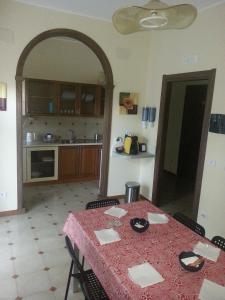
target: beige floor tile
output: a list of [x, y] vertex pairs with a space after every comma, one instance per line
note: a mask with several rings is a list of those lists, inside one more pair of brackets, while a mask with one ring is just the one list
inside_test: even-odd
[[[68, 294], [68, 299], [66, 300], [85, 300], [84, 296], [82, 292], [77, 293], [73, 293], [72, 288], [72, 284]], [[56, 290], [55, 293], [56, 300], [60, 300], [64, 299], [66, 288], [66, 286], [65, 286], [63, 287], [62, 287]]]
[[3, 279], [1, 280], [0, 281], [0, 300], [4, 300], [15, 299], [17, 295], [16, 284], [16, 283], [15, 279]]
[[48, 251], [44, 252], [43, 256], [43, 260], [46, 266], [50, 267], [54, 267], [58, 265], [68, 264], [66, 263], [70, 262], [70, 259], [69, 254], [68, 254], [66, 249], [64, 248], [60, 249], [53, 249], [50, 251]]
[[37, 252], [35, 255], [28, 255], [17, 257], [14, 261], [14, 266], [16, 274], [20, 275], [19, 276], [27, 274], [36, 272], [41, 271], [43, 270], [45, 266], [42, 259], [41, 254], [40, 256]]
[[62, 287], [66, 285], [69, 273], [70, 265], [70, 261], [69, 263], [60, 265], [50, 268], [50, 270], [48, 272], [49, 277], [51, 282], [53, 286], [57, 287], [57, 289]]
[[46, 291], [34, 294], [30, 296], [25, 297], [21, 300], [55, 300], [55, 296], [54, 292], [48, 290]]
[[[61, 300], [64, 298], [65, 291], [70, 262], [70, 258], [65, 247], [64, 237], [59, 235], [62, 233], [63, 226], [68, 215], [68, 211], [79, 211], [85, 209], [86, 202], [96, 200], [98, 192], [96, 181], [87, 183], [75, 183], [49, 186], [27, 187], [24, 190], [24, 194], [25, 202], [28, 212], [22, 215], [0, 218], [0, 300], [15, 300], [16, 296], [23, 297], [23, 300], [50, 300], [54, 299]], [[80, 293], [73, 294], [72, 289], [70, 290], [68, 299], [84, 300], [84, 296]], [[48, 291], [52, 286], [58, 288], [54, 291]], [[20, 275], [15, 280], [10, 277], [14, 275]], [[42, 270], [46, 267], [50, 268], [47, 272]], [[11, 256], [16, 259], [10, 260]], [[12, 242], [14, 245], [7, 245]], [[42, 250], [42, 254], [37, 253]]]
[[[14, 274], [13, 261], [9, 259], [4, 259], [3, 257], [3, 260], [1, 255], [0, 257], [0, 281], [6, 279], [12, 279], [12, 277]], [[1, 294], [1, 290], [0, 292]]]
[[46, 271], [38, 271], [40, 272], [36, 272], [23, 275], [19, 276], [16, 280], [17, 281], [18, 293], [19, 296], [22, 297], [30, 296], [34, 294], [48, 290], [51, 286], [48, 275]]

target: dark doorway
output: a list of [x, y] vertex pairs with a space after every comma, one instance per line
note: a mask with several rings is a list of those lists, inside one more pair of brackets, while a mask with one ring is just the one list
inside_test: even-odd
[[196, 219], [197, 216], [205, 153], [211, 106], [215, 73], [215, 70], [209, 71], [183, 74], [169, 75], [164, 75], [163, 80], [158, 133], [154, 179], [153, 190], [153, 202], [167, 212], [172, 214], [177, 211], [181, 211], [187, 215]]
[[208, 83], [204, 85], [191, 85], [186, 86], [186, 90], [185, 94], [183, 114], [182, 127], [181, 131], [179, 152], [178, 165], [178, 170], [177, 175], [180, 177], [186, 178], [191, 180], [195, 180], [197, 168], [202, 129], [204, 113], [205, 109], [205, 103]]

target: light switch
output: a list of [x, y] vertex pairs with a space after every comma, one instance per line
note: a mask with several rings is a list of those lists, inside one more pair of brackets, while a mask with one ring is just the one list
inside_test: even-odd
[[216, 166], [216, 160], [210, 159], [207, 161], [208, 166]]

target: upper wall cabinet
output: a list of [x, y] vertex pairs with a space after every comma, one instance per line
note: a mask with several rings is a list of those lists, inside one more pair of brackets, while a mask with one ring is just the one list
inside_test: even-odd
[[32, 115], [49, 115], [49, 114], [53, 115], [57, 113], [57, 102], [56, 83], [52, 81], [41, 80], [33, 79], [26, 79], [25, 85], [26, 93], [25, 91], [26, 105], [26, 113]]
[[50, 115], [73, 116], [89, 116], [102, 117], [104, 113], [104, 88], [101, 86], [93, 84], [77, 83], [64, 82], [36, 79], [25, 79], [25, 113], [28, 115]]
[[76, 84], [62, 83], [64, 84], [59, 84], [60, 95], [59, 98], [59, 114], [61, 115], [72, 116], [78, 113], [78, 106], [79, 92], [78, 87]]

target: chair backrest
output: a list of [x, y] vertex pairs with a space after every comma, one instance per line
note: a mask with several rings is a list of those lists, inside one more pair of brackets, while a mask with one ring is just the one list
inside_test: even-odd
[[94, 201], [87, 203], [86, 208], [87, 209], [93, 209], [103, 207], [110, 206], [119, 205], [120, 203], [118, 199], [104, 199], [100, 200]]
[[71, 258], [76, 265], [80, 273], [82, 274], [84, 270], [83, 269], [82, 265], [80, 264], [79, 259], [76, 255], [75, 250], [74, 252], [73, 246], [68, 236], [65, 236], [65, 238], [66, 246], [70, 256], [71, 256]]
[[224, 238], [220, 236], [214, 236], [211, 241], [211, 242], [219, 248], [223, 250], [224, 252], [225, 250], [225, 238]]
[[176, 212], [173, 217], [178, 221], [189, 228], [196, 233], [204, 237], [205, 235], [205, 231], [204, 227], [199, 224], [188, 217], [182, 213], [180, 212]]

